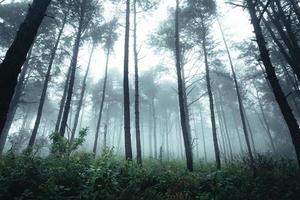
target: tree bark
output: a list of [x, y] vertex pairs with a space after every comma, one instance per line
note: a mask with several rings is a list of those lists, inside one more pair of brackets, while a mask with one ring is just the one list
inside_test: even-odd
[[0, 138], [0, 154], [2, 154], [6, 143], [10, 128], [13, 123], [15, 114], [16, 114], [18, 107], [18, 105], [21, 99], [22, 95], [22, 93], [26, 85], [25, 82], [25, 77], [27, 73], [29, 66], [30, 66], [29, 63], [31, 56], [32, 52], [32, 48], [31, 48], [28, 53], [28, 57], [25, 62], [19, 77], [18, 80], [12, 100], [10, 104], [9, 109], [7, 116], [7, 119]]
[[[208, 61], [206, 45], [206, 37], [204, 33], [203, 37], [203, 41], [202, 47], [204, 55], [205, 68], [206, 76], [207, 88], [209, 99], [210, 108], [211, 118], [212, 130], [214, 147], [215, 153], [215, 157], [216, 161], [217, 169], [220, 169], [221, 167], [220, 152], [218, 142], [217, 134], [215, 117], [214, 108], [214, 102], [213, 97], [210, 80], [210, 71]], [[202, 26], [204, 27], [203, 24]]]
[[259, 20], [256, 14], [256, 10], [255, 5], [251, 0], [247, 0], [248, 8], [250, 14], [251, 20], [253, 26], [261, 56], [261, 59], [265, 67], [268, 79], [272, 88], [275, 98], [278, 104], [288, 127], [291, 135], [292, 140], [294, 145], [298, 163], [300, 166], [300, 131], [299, 126], [289, 105], [284, 94], [276, 76], [275, 69], [271, 62], [269, 53], [267, 47], [265, 46], [266, 42], [260, 26]]
[[98, 118], [97, 124], [95, 137], [93, 149], [93, 153], [96, 155], [98, 143], [99, 134], [102, 117], [104, 104], [105, 101], [106, 89], [108, 74], [108, 68], [110, 52], [110, 46], [107, 50], [106, 61], [105, 69], [104, 80], [102, 91], [102, 96], [100, 104], [100, 108]]
[[57, 119], [55, 127], [55, 130], [56, 132], [59, 131], [60, 126], [61, 122], [61, 120], [64, 108], [67, 95], [69, 84], [71, 71], [71, 67], [69, 67], [68, 72], [66, 77], [66, 81], [65, 84], [62, 98], [60, 102], [60, 106]]
[[89, 59], [87, 68], [85, 73], [84, 78], [82, 82], [82, 86], [81, 90], [80, 97], [77, 107], [74, 119], [74, 122], [73, 127], [71, 133], [71, 144], [74, 140], [76, 131], [78, 123], [81, 110], [85, 93], [86, 89], [86, 82], [90, 67], [92, 58], [94, 52], [95, 46], [95, 44], [93, 44]]
[[124, 125], [125, 145], [125, 156], [126, 160], [132, 160], [132, 148], [131, 143], [130, 122], [130, 108], [129, 79], [128, 75], [129, 71], [129, 45], [130, 25], [130, 0], [126, 0], [126, 19], [125, 38], [124, 59], [123, 85], [124, 99]]
[[140, 118], [139, 99], [139, 77], [138, 60], [137, 41], [137, 10], [136, 8], [137, 0], [134, 0], [134, 44], [134, 51], [135, 71], [135, 122], [136, 140], [136, 144], [137, 158], [137, 162], [140, 164], [142, 164], [142, 153], [141, 149], [140, 122]]
[[51, 0], [34, 0], [30, 6], [28, 12], [24, 21], [20, 26], [14, 41], [8, 50], [3, 61], [0, 65], [0, 89], [1, 93], [0, 100], [0, 134], [2, 134], [2, 131], [5, 125], [10, 104], [18, 81], [18, 77], [21, 71], [21, 68], [26, 60], [27, 54], [32, 45], [37, 34], [39, 28], [44, 18], [46, 12]]
[[67, 20], [67, 14], [68, 16], [67, 12], [64, 16], [63, 22], [62, 23], [62, 27], [60, 28], [58, 36], [55, 44], [53, 49], [52, 50], [50, 59], [46, 74], [42, 92], [39, 103], [38, 110], [34, 126], [29, 142], [28, 147], [33, 147], [38, 131], [42, 115], [44, 103], [46, 99], [46, 97], [48, 86], [49, 80], [50, 82], [51, 72], [52, 68], [58, 46]]
[[186, 111], [184, 103], [184, 94], [183, 87], [182, 74], [180, 58], [180, 49], [179, 22], [179, 0], [176, 0], [175, 22], [175, 43], [176, 69], [177, 74], [178, 92], [179, 103], [180, 115], [181, 125], [184, 142], [186, 158], [187, 169], [190, 171], [193, 171], [193, 160], [191, 142], [189, 137], [187, 121], [186, 120]]
[[250, 160], [252, 168], [253, 166], [254, 168], [254, 160], [251, 147], [250, 144], [249, 138], [249, 134], [247, 128], [245, 117], [245, 114], [243, 108], [243, 101], [240, 92], [239, 86], [236, 75], [232, 60], [230, 51], [226, 41], [225, 36], [220, 23], [218, 19], [218, 21], [219, 26], [222, 36], [223, 40], [226, 50], [227, 54], [231, 69], [232, 75], [234, 80], [237, 97], [238, 101], [240, 116], [242, 121], [243, 129], [247, 147]]
[[82, 34], [84, 27], [84, 18], [86, 6], [86, 1], [83, 1], [81, 7], [82, 5], [82, 9], [80, 15], [78, 30], [77, 31], [74, 45], [73, 49], [73, 53], [70, 65], [71, 71], [70, 76], [70, 80], [69, 82], [67, 95], [63, 113], [60, 127], [59, 132], [63, 137], [64, 135], [67, 127], [67, 123], [70, 110], [73, 92], [73, 86], [74, 86], [77, 63], [79, 51]]

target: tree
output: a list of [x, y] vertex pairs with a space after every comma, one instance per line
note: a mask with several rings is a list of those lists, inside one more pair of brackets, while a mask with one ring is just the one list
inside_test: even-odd
[[288, 127], [291, 135], [292, 141], [293, 141], [297, 157], [298, 164], [300, 165], [300, 131], [299, 126], [291, 109], [288, 103], [280, 85], [273, 65], [271, 61], [270, 56], [268, 50], [266, 46], [266, 41], [261, 28], [259, 18], [257, 15], [257, 11], [256, 6], [252, 0], [246, 0], [247, 8], [250, 14], [251, 20], [259, 49], [261, 59], [264, 65], [268, 78], [269, 82], [271, 86], [276, 100], [279, 106]]
[[6, 121], [10, 103], [12, 99], [17, 83], [17, 79], [23, 65], [26, 59], [26, 56], [33, 43], [36, 36], [39, 28], [44, 18], [46, 12], [51, 0], [34, 0], [28, 11], [27, 15], [23, 23], [21, 24], [17, 34], [14, 41], [7, 52], [5, 57], [3, 61], [0, 65], [0, 89], [2, 92], [0, 99], [0, 132], [2, 133]]
[[229, 62], [234, 82], [236, 92], [238, 101], [240, 116], [242, 121], [243, 129], [245, 137], [247, 147], [251, 164], [252, 167], [254, 167], [254, 160], [252, 150], [250, 145], [248, 129], [247, 129], [245, 113], [244, 112], [244, 107], [242, 99], [238, 82], [233, 63], [231, 55], [226, 39], [221, 25], [217, 16], [217, 20], [225, 47]]
[[106, 94], [107, 84], [108, 74], [108, 70], [109, 60], [111, 52], [113, 49], [114, 43], [117, 39], [118, 35], [115, 32], [118, 26], [117, 25], [117, 20], [116, 18], [109, 22], [106, 27], [103, 28], [105, 31], [103, 38], [104, 36], [104, 46], [106, 53], [106, 59], [105, 70], [103, 86], [102, 91], [102, 95], [100, 105], [99, 113], [97, 123], [96, 131], [93, 149], [93, 153], [96, 154], [97, 150], [99, 133], [102, 117], [103, 110]]
[[203, 54], [203, 58], [205, 67], [207, 89], [209, 100], [210, 109], [211, 117], [212, 130], [214, 146], [217, 169], [221, 169], [221, 164], [219, 148], [217, 135], [215, 115], [214, 102], [213, 94], [211, 85], [210, 70], [209, 62], [208, 58], [209, 54], [209, 49], [208, 47], [210, 43], [209, 39], [210, 27], [212, 19], [216, 9], [215, 1], [199, 0], [188, 0], [188, 6], [185, 12], [188, 13], [192, 13], [190, 17], [190, 25], [189, 27], [192, 34], [194, 34], [195, 42], [198, 46], [199, 44]]
[[176, 71], [177, 75], [178, 93], [179, 103], [180, 113], [182, 132], [184, 140], [186, 158], [187, 166], [188, 171], [193, 171], [193, 160], [191, 143], [191, 139], [188, 132], [188, 127], [186, 117], [186, 111], [184, 103], [184, 96], [183, 92], [184, 88], [183, 87], [182, 74], [180, 57], [180, 46], [179, 23], [179, 2], [180, 1], [176, 0], [175, 21], [175, 43], [176, 55], [175, 53], [176, 61]]
[[57, 38], [50, 57], [49, 63], [45, 77], [45, 79], [42, 92], [39, 103], [38, 110], [34, 126], [30, 139], [29, 144], [28, 146], [32, 148], [34, 144], [39, 127], [42, 115], [44, 103], [46, 98], [47, 90], [50, 79], [51, 73], [52, 68], [53, 64], [56, 54], [57, 49], [59, 45], [61, 37], [65, 27], [67, 20], [68, 15], [69, 13], [69, 9], [67, 9], [67, 10], [63, 12], [63, 18], [60, 30], [59, 30]]
[[125, 158], [128, 160], [132, 160], [132, 148], [131, 143], [130, 122], [130, 107], [129, 86], [129, 79], [128, 75], [129, 61], [129, 47], [130, 17], [130, 0], [126, 0], [126, 17], [125, 36], [124, 57], [124, 61], [123, 82], [124, 102], [124, 124], [125, 144]]
[[97, 13], [97, 8], [99, 8], [98, 2], [94, 0], [76, 0], [74, 3], [74, 16], [78, 21], [78, 26], [76, 29], [76, 35], [73, 48], [72, 58], [70, 63], [71, 73], [70, 71], [70, 76], [68, 84], [68, 90], [64, 107], [63, 116], [62, 114], [62, 119], [59, 131], [62, 136], [64, 136], [66, 128], [67, 128], [67, 122], [71, 105], [71, 103], [73, 92], [73, 88], [74, 84], [78, 58], [79, 50], [82, 37], [84, 33], [88, 28], [88, 26], [92, 24], [92, 20], [95, 16]]

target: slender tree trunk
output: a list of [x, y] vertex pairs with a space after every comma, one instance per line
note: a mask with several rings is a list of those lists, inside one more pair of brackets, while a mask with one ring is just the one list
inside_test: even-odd
[[0, 89], [1, 93], [0, 98], [0, 134], [2, 134], [2, 131], [5, 125], [10, 104], [13, 97], [18, 80], [18, 77], [21, 71], [21, 68], [26, 60], [26, 56], [32, 45], [39, 29], [51, 0], [34, 0], [30, 6], [24, 21], [20, 26], [14, 41], [8, 50], [3, 61], [0, 65]]
[[62, 135], [60, 136], [64, 136], [66, 128], [67, 128], [67, 123], [70, 110], [74, 86], [77, 63], [80, 45], [83, 29], [83, 25], [86, 5], [86, 1], [83, 1], [81, 6], [82, 6], [81, 14], [80, 17], [79, 26], [77, 31], [74, 45], [73, 49], [73, 53], [70, 65], [71, 71], [70, 75], [70, 79], [68, 89], [66, 100], [62, 117], [62, 119], [59, 132]]
[[57, 119], [55, 127], [55, 131], [59, 131], [61, 120], [63, 112], [66, 99], [67, 95], [68, 89], [70, 78], [71, 71], [71, 67], [69, 67], [67, 75], [65, 84], [64, 89], [63, 95], [61, 100], [60, 102], [60, 106]]
[[98, 118], [97, 124], [95, 137], [93, 149], [93, 153], [96, 155], [98, 143], [99, 134], [101, 122], [103, 110], [105, 99], [106, 93], [106, 89], [108, 74], [108, 68], [110, 52], [110, 48], [108, 48], [107, 53], [105, 69], [104, 81], [102, 91], [102, 96], [101, 100], [99, 113]]
[[179, 0], [176, 0], [175, 22], [175, 40], [176, 54], [175, 52], [176, 58], [176, 67], [177, 77], [178, 89], [179, 105], [180, 111], [181, 125], [184, 142], [186, 158], [187, 169], [190, 171], [193, 171], [193, 160], [191, 144], [190, 137], [189, 139], [188, 127], [186, 119], [186, 111], [184, 103], [184, 93], [183, 89], [182, 72], [180, 64], [180, 49], [179, 22]]
[[67, 20], [67, 14], [68, 16], [67, 12], [64, 16], [63, 23], [62, 21], [62, 26], [59, 31], [57, 39], [53, 49], [52, 50], [50, 59], [47, 71], [45, 77], [45, 79], [42, 92], [39, 103], [38, 110], [34, 126], [29, 142], [28, 147], [33, 147], [38, 131], [38, 130], [42, 116], [43, 108], [46, 98], [47, 91], [49, 82], [51, 77], [51, 72], [53, 64], [56, 54], [57, 49]]
[[95, 44], [93, 44], [89, 59], [87, 68], [85, 73], [84, 78], [82, 82], [82, 86], [81, 90], [80, 97], [77, 107], [74, 119], [74, 122], [73, 127], [71, 133], [71, 137], [70, 142], [72, 143], [74, 140], [77, 127], [81, 110], [85, 93], [86, 89], [86, 82], [88, 75], [91, 63], [91, 62], [95, 47]]
[[142, 153], [141, 149], [140, 122], [140, 118], [139, 99], [139, 80], [138, 61], [137, 41], [137, 12], [136, 8], [137, 0], [134, 0], [134, 44], [134, 51], [135, 71], [135, 120], [136, 140], [136, 144], [137, 158], [137, 162], [140, 164], [142, 164]]
[[22, 96], [22, 92], [24, 89], [26, 84], [25, 83], [25, 77], [27, 73], [29, 66], [29, 61], [31, 56], [32, 50], [32, 48], [31, 48], [28, 53], [28, 57], [25, 62], [19, 77], [18, 80], [12, 100], [10, 104], [9, 110], [7, 115], [7, 119], [0, 138], [0, 154], [2, 154], [4, 149], [5, 144], [12, 124], [13, 124], [14, 118], [15, 115], [18, 108], [18, 105]]
[[214, 108], [214, 102], [213, 97], [210, 80], [210, 73], [207, 55], [206, 42], [206, 37], [207, 36], [203, 35], [203, 44], [202, 48], [204, 53], [204, 57], [206, 76], [207, 88], [209, 99], [210, 108], [211, 118], [212, 130], [214, 147], [215, 153], [215, 157], [216, 161], [217, 169], [220, 169], [221, 167], [220, 153], [219, 148], [217, 134], [215, 117]]
[[247, 128], [245, 117], [245, 114], [243, 108], [243, 103], [242, 98], [240, 92], [239, 85], [237, 79], [230, 52], [229, 48], [226, 41], [225, 36], [220, 23], [218, 19], [218, 21], [219, 27], [222, 35], [223, 41], [225, 46], [231, 69], [233, 78], [234, 79], [235, 87], [237, 95], [238, 102], [240, 115], [242, 121], [243, 129], [247, 146], [250, 160], [252, 168], [253, 166], [254, 168], [254, 160], [251, 147], [250, 144], [249, 138], [249, 134]]
[[128, 75], [129, 71], [129, 45], [130, 25], [130, 0], [126, 0], [126, 18], [125, 39], [124, 60], [123, 85], [124, 99], [124, 124], [125, 144], [125, 158], [128, 160], [132, 160], [132, 148], [131, 143], [130, 122], [130, 108], [129, 79]]
[[271, 62], [269, 53], [266, 46], [265, 47], [266, 42], [260, 26], [259, 20], [256, 14], [255, 4], [251, 0], [247, 0], [248, 8], [250, 15], [252, 24], [254, 28], [254, 33], [255, 33], [260, 52], [262, 61], [265, 67], [268, 79], [272, 88], [275, 98], [279, 105], [281, 111], [288, 127], [290, 132], [291, 136], [295, 149], [297, 157], [298, 164], [300, 165], [300, 131], [299, 126], [291, 109], [288, 103], [276, 76], [275, 69]]

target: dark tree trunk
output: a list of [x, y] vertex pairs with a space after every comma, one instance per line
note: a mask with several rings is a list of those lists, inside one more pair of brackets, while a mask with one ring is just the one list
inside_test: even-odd
[[64, 108], [67, 95], [68, 89], [70, 78], [71, 71], [71, 67], [69, 67], [68, 72], [66, 78], [65, 87], [64, 85], [64, 90], [62, 98], [60, 102], [60, 106], [57, 119], [55, 127], [55, 131], [59, 131], [61, 120]]
[[71, 137], [70, 142], [72, 143], [74, 140], [77, 127], [81, 110], [85, 93], [86, 89], [86, 82], [88, 75], [91, 63], [91, 62], [95, 47], [95, 44], [93, 44], [89, 59], [87, 68], [85, 73], [84, 78], [82, 82], [82, 86], [81, 90], [80, 97], [77, 107], [74, 119], [74, 122], [73, 127], [71, 133]]
[[134, 0], [134, 44], [134, 50], [135, 70], [135, 119], [136, 139], [136, 144], [137, 158], [137, 162], [140, 164], [142, 164], [142, 156], [141, 145], [140, 126], [140, 118], [139, 99], [139, 77], [138, 60], [137, 41], [137, 12], [136, 8], [137, 0]]
[[28, 12], [24, 21], [20, 26], [14, 41], [8, 50], [3, 61], [0, 65], [0, 89], [1, 93], [0, 100], [0, 134], [2, 134], [2, 131], [5, 125], [9, 108], [18, 80], [19, 73], [21, 72], [21, 68], [26, 60], [26, 56], [33, 43], [46, 12], [51, 0], [34, 0], [29, 8]]
[[130, 122], [130, 108], [129, 79], [128, 75], [129, 71], [129, 45], [130, 25], [130, 0], [126, 0], [126, 19], [125, 38], [124, 59], [124, 72], [123, 76], [124, 76], [123, 82], [124, 102], [124, 125], [125, 145], [125, 158], [128, 160], [132, 160], [132, 148], [131, 143]]
[[106, 61], [105, 70], [104, 81], [102, 91], [102, 95], [100, 104], [100, 108], [98, 118], [97, 124], [95, 137], [93, 149], [93, 153], [96, 155], [98, 143], [99, 134], [100, 128], [102, 117], [103, 109], [105, 100], [106, 90], [107, 81], [108, 75], [108, 68], [110, 52], [110, 48], [107, 49]]
[[290, 132], [291, 136], [295, 149], [297, 157], [298, 164], [300, 165], [300, 131], [299, 126], [291, 109], [288, 103], [276, 76], [275, 69], [271, 62], [269, 53], [267, 47], [265, 46], [266, 42], [260, 26], [259, 20], [256, 14], [255, 4], [251, 0], [247, 0], [248, 8], [250, 14], [251, 20], [253, 26], [261, 56], [261, 59], [265, 67], [267, 75], [269, 81], [276, 99]]
[[181, 125], [184, 142], [186, 158], [187, 169], [190, 171], [193, 171], [193, 160], [191, 142], [189, 137], [187, 121], [186, 120], [186, 112], [184, 102], [184, 94], [183, 87], [182, 74], [180, 58], [180, 49], [179, 22], [179, 2], [180, 1], [176, 0], [175, 22], [175, 40], [176, 54], [175, 52], [176, 58], [176, 70], [177, 74], [178, 92], [179, 103], [180, 115]]
[[253, 166], [254, 168], [254, 160], [251, 147], [250, 144], [249, 138], [249, 134], [247, 128], [245, 117], [245, 114], [243, 108], [243, 101], [240, 92], [239, 86], [235, 72], [235, 70], [233, 64], [233, 63], [229, 49], [229, 48], [226, 41], [225, 36], [222, 29], [221, 25], [218, 21], [222, 35], [223, 41], [225, 45], [227, 54], [229, 61], [232, 73], [233, 79], [234, 79], [235, 87], [237, 95], [238, 102], [240, 115], [242, 121], [243, 129], [247, 146], [250, 160], [252, 168]]
[[23, 90], [24, 90], [26, 84], [25, 83], [25, 77], [27, 73], [29, 66], [29, 61], [31, 56], [32, 50], [32, 48], [31, 48], [28, 53], [28, 57], [25, 62], [19, 77], [18, 80], [12, 100], [10, 104], [9, 110], [7, 115], [7, 119], [0, 138], [0, 154], [2, 154], [4, 149], [5, 144], [12, 124], [13, 124], [14, 118], [15, 115], [18, 108], [18, 105], [21, 99]]
[[62, 118], [61, 124], [60, 127], [59, 132], [63, 137], [65, 134], [65, 130], [66, 132], [68, 118], [71, 106], [72, 97], [73, 93], [73, 88], [75, 80], [75, 77], [77, 65], [78, 56], [79, 52], [80, 44], [81, 39], [83, 30], [83, 26], [85, 11], [86, 1], [81, 2], [83, 3], [81, 12], [80, 16], [79, 25], [76, 35], [75, 41], [73, 49], [73, 53], [70, 65], [71, 71], [70, 76], [70, 80], [69, 82], [67, 95], [63, 113]]
[[207, 88], [209, 99], [210, 108], [211, 118], [212, 130], [214, 147], [215, 153], [215, 157], [216, 161], [217, 169], [220, 169], [221, 167], [220, 153], [219, 148], [217, 134], [215, 117], [214, 108], [214, 102], [213, 97], [210, 80], [210, 72], [207, 55], [206, 42], [206, 37], [204, 33], [203, 37], [203, 41], [202, 50], [203, 48], [205, 66], [206, 76]]
[[62, 27], [60, 28], [58, 36], [55, 44], [53, 49], [52, 50], [50, 59], [47, 71], [45, 77], [45, 79], [42, 92], [39, 103], [38, 110], [34, 126], [29, 142], [28, 147], [33, 147], [38, 131], [42, 115], [44, 103], [46, 99], [46, 95], [48, 87], [48, 84], [50, 80], [52, 67], [56, 54], [57, 49], [66, 23], [67, 17], [68, 14], [66, 13], [63, 20], [62, 25]]

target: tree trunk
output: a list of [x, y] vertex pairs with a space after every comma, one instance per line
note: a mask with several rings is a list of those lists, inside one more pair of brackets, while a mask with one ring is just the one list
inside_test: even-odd
[[84, 78], [82, 82], [82, 86], [81, 90], [80, 97], [77, 107], [74, 119], [74, 122], [73, 127], [71, 133], [71, 137], [70, 142], [72, 143], [74, 140], [77, 127], [81, 110], [85, 93], [86, 89], [86, 82], [88, 75], [91, 63], [91, 62], [95, 47], [95, 44], [93, 44], [89, 59], [87, 68], [85, 73]]
[[24, 21], [20, 26], [14, 41], [8, 50], [3, 61], [0, 65], [0, 89], [1, 93], [0, 100], [0, 134], [2, 134], [2, 131], [5, 125], [10, 104], [18, 81], [18, 77], [21, 71], [21, 68], [26, 60], [26, 56], [33, 43], [46, 12], [51, 0], [34, 0], [29, 8], [28, 12]]
[[83, 24], [85, 12], [85, 7], [86, 1], [83, 1], [83, 6], [80, 17], [79, 26], [77, 31], [74, 45], [73, 49], [73, 53], [70, 65], [71, 71], [70, 76], [70, 80], [69, 82], [67, 95], [63, 113], [60, 127], [59, 132], [62, 135], [60, 136], [64, 136], [67, 127], [67, 123], [70, 110], [73, 92], [73, 88], [75, 80], [76, 69], [77, 67], [77, 63], [79, 51], [81, 38], [83, 30]]
[[31, 56], [32, 50], [32, 48], [31, 48], [28, 53], [28, 57], [25, 62], [19, 77], [18, 80], [12, 100], [10, 104], [9, 110], [7, 115], [7, 119], [0, 138], [0, 154], [2, 154], [4, 149], [5, 144], [12, 124], [13, 124], [14, 118], [15, 115], [18, 108], [18, 105], [22, 96], [22, 92], [24, 89], [26, 84], [25, 83], [25, 77], [27, 73], [29, 66], [29, 61]]
[[249, 138], [249, 134], [247, 128], [245, 117], [245, 114], [243, 108], [243, 103], [241, 95], [239, 90], [239, 86], [235, 72], [234, 65], [233, 67], [233, 62], [231, 56], [228, 45], [227, 44], [224, 33], [218, 19], [218, 22], [222, 36], [224, 44], [226, 48], [226, 50], [230, 65], [234, 81], [237, 95], [238, 103], [239, 107], [240, 115], [242, 121], [243, 129], [247, 146], [250, 160], [252, 168], [253, 166], [254, 168], [254, 160], [250, 144]]
[[130, 122], [130, 108], [129, 79], [128, 75], [129, 71], [129, 45], [130, 25], [130, 0], [126, 0], [126, 19], [125, 38], [124, 59], [123, 86], [124, 98], [124, 126], [125, 146], [125, 158], [128, 160], [132, 160], [132, 148], [131, 143]]
[[214, 147], [215, 153], [215, 157], [216, 161], [217, 169], [220, 169], [221, 167], [220, 153], [219, 148], [217, 134], [215, 117], [214, 108], [214, 103], [211, 86], [210, 79], [210, 73], [207, 55], [206, 42], [206, 37], [207, 36], [203, 35], [203, 43], [202, 50], [203, 48], [205, 66], [206, 76], [207, 88], [209, 99], [210, 108], [211, 118], [212, 130]]
[[57, 119], [55, 127], [55, 130], [56, 132], [59, 131], [60, 126], [61, 122], [61, 120], [64, 108], [67, 95], [69, 84], [71, 71], [71, 67], [69, 67], [66, 79], [65, 86], [64, 85], [64, 90], [62, 98], [60, 102], [60, 106]]
[[137, 41], [137, 12], [136, 8], [137, 0], [134, 0], [134, 44], [134, 51], [135, 71], [135, 119], [136, 139], [136, 144], [137, 158], [137, 162], [140, 164], [142, 164], [142, 156], [141, 145], [140, 126], [140, 118], [139, 99], [139, 77], [138, 60]]
[[98, 143], [99, 134], [101, 122], [103, 110], [105, 100], [106, 90], [107, 81], [108, 75], [108, 68], [110, 52], [110, 48], [108, 48], [107, 51], [106, 59], [105, 72], [103, 85], [102, 92], [102, 96], [101, 100], [99, 113], [98, 118], [97, 124], [95, 137], [93, 149], [93, 153], [96, 155]]
[[50, 82], [51, 72], [52, 68], [58, 46], [67, 20], [67, 14], [68, 16], [67, 12], [64, 16], [63, 22], [62, 23], [62, 27], [60, 28], [58, 36], [55, 44], [53, 49], [52, 50], [50, 59], [47, 71], [45, 77], [45, 79], [42, 92], [40, 99], [38, 110], [34, 126], [29, 142], [28, 147], [33, 147], [38, 131], [42, 115], [44, 103], [46, 99], [46, 97], [48, 86], [49, 80]]
[[179, 0], [176, 0], [175, 22], [175, 40], [176, 54], [175, 52], [176, 58], [176, 70], [177, 74], [178, 92], [179, 103], [182, 132], [184, 141], [187, 168], [189, 171], [193, 171], [193, 160], [191, 142], [189, 137], [187, 121], [186, 120], [186, 111], [184, 103], [184, 94], [183, 87], [182, 74], [180, 58], [180, 49], [179, 22]]
[[247, 0], [248, 8], [250, 14], [251, 20], [253, 26], [260, 52], [262, 61], [265, 67], [268, 79], [272, 88], [275, 98], [279, 105], [281, 111], [288, 127], [291, 135], [292, 140], [294, 145], [298, 163], [300, 166], [300, 131], [299, 126], [289, 105], [282, 90], [275, 72], [275, 69], [271, 62], [269, 53], [266, 46], [265, 47], [266, 42], [260, 26], [259, 20], [256, 14], [255, 4], [251, 0]]

